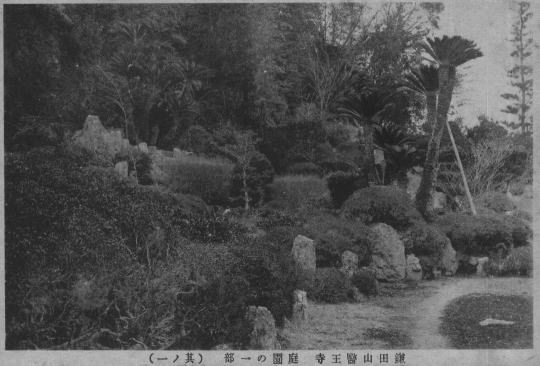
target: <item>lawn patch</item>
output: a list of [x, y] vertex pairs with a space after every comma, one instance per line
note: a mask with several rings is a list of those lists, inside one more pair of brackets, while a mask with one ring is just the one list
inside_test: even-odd
[[[508, 349], [531, 348], [533, 344], [533, 326], [532, 298], [520, 296], [505, 296], [490, 294], [472, 294], [455, 299], [445, 308], [441, 328], [441, 333], [449, 338], [451, 345], [456, 348], [475, 349], [496, 349], [503, 348]], [[488, 318], [498, 319], [515, 322], [511, 325], [494, 325], [482, 326], [478, 323]]]

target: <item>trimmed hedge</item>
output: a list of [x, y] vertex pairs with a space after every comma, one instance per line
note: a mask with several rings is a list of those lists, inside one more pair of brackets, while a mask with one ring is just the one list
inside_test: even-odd
[[403, 233], [401, 235], [405, 248], [405, 254], [413, 254], [416, 256], [427, 256], [431, 257], [437, 261], [441, 257], [443, 249], [445, 248], [448, 238], [436, 227], [421, 221], [417, 221]]
[[508, 246], [521, 246], [526, 245], [532, 236], [532, 232], [527, 223], [523, 220], [504, 215], [481, 215], [473, 216], [463, 213], [450, 213], [445, 215], [438, 217], [434, 223], [450, 240], [454, 249], [468, 255], [485, 256], [495, 249], [496, 245], [501, 242]]
[[349, 198], [356, 190], [369, 187], [367, 175], [360, 172], [359, 171], [349, 172], [338, 171], [331, 174], [327, 177], [327, 185], [331, 195], [332, 200], [335, 206], [339, 208], [347, 198]]
[[361, 264], [369, 260], [369, 244], [372, 239], [372, 234], [370, 228], [358, 221], [345, 220], [329, 213], [319, 213], [309, 218], [305, 226], [307, 233], [306, 235], [315, 241], [316, 245], [317, 267], [339, 267], [341, 264], [341, 255], [344, 251], [348, 250], [357, 254]]
[[421, 221], [422, 217], [413, 204], [408, 194], [404, 191], [396, 187], [386, 186], [374, 186], [356, 191], [342, 206], [341, 215], [346, 218], [356, 219], [366, 224], [381, 222], [385, 223], [397, 229], [405, 228], [417, 221]]
[[353, 287], [349, 279], [336, 268], [319, 268], [315, 271], [313, 280], [307, 287], [307, 297], [319, 302], [330, 303], [338, 303], [347, 302], [353, 299]]

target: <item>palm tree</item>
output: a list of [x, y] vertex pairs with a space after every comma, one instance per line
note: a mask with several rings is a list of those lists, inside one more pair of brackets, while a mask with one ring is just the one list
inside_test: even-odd
[[447, 123], [447, 117], [450, 106], [456, 78], [456, 67], [461, 65], [469, 61], [482, 56], [481, 52], [473, 41], [468, 40], [458, 36], [449, 37], [444, 35], [441, 39], [437, 37], [433, 39], [429, 38], [421, 45], [424, 51], [429, 54], [434, 61], [438, 64], [438, 75], [440, 91], [437, 105], [436, 122], [433, 128], [426, 156], [422, 178], [416, 197], [416, 206], [423, 215], [427, 217], [431, 216], [431, 211], [430, 206], [434, 184], [437, 176], [438, 162], [440, 142], [444, 128]]
[[427, 112], [426, 117], [426, 123], [424, 124], [425, 130], [429, 133], [431, 133], [436, 122], [437, 108], [437, 100], [439, 92], [439, 86], [438, 67], [434, 65], [422, 65], [417, 69], [412, 71], [412, 73], [406, 76], [405, 88], [411, 90], [416, 93], [425, 96], [426, 100], [426, 108]]
[[350, 92], [342, 99], [338, 111], [344, 116], [351, 118], [355, 122], [363, 127], [364, 137], [364, 151], [367, 162], [366, 167], [369, 181], [375, 181], [374, 177], [376, 172], [375, 168], [373, 144], [373, 128], [382, 122], [384, 114], [390, 109], [394, 107], [394, 104], [389, 102], [390, 93], [380, 88], [365, 88], [358, 92]]

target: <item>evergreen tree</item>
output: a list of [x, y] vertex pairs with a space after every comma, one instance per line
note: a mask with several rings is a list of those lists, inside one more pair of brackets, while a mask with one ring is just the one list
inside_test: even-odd
[[504, 124], [513, 130], [520, 129], [521, 133], [530, 133], [532, 124], [532, 116], [528, 113], [532, 103], [533, 86], [532, 67], [527, 61], [532, 54], [532, 49], [533, 39], [530, 31], [528, 31], [528, 22], [532, 16], [530, 9], [530, 4], [526, 2], [520, 2], [518, 5], [518, 19], [513, 25], [511, 41], [514, 47], [511, 56], [516, 62], [514, 66], [508, 71], [512, 86], [516, 91], [513, 93], [507, 93], [500, 95], [510, 103], [502, 111], [513, 115], [517, 115], [518, 122], [508, 122]]

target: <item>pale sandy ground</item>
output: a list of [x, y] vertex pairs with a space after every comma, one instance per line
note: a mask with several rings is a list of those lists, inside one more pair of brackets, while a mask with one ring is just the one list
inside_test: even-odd
[[[461, 278], [457, 277], [422, 282], [416, 286], [394, 285], [384, 287], [380, 297], [370, 299], [362, 303], [333, 305], [329, 304], [309, 304], [310, 319], [303, 327], [287, 326], [282, 333], [290, 343], [288, 348], [293, 349], [383, 349], [388, 348], [411, 349], [426, 349], [449, 348], [448, 341], [438, 332], [443, 308], [453, 299], [471, 293], [482, 293], [532, 295], [532, 278]], [[364, 333], [370, 328], [380, 328], [391, 331], [400, 335], [394, 345], [380, 339], [375, 339]]]

